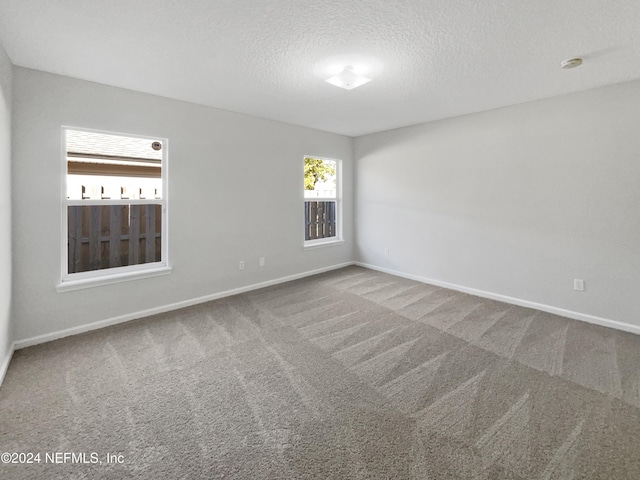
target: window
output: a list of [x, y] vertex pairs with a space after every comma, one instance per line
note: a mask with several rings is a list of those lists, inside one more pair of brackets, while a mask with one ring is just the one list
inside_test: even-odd
[[304, 190], [305, 246], [322, 245], [341, 241], [341, 228], [340, 175], [341, 161], [314, 157], [304, 157]]
[[122, 135], [63, 127], [65, 177], [63, 209], [63, 250], [62, 281], [57, 290], [62, 291], [169, 272], [167, 254], [167, 141], [164, 139]]

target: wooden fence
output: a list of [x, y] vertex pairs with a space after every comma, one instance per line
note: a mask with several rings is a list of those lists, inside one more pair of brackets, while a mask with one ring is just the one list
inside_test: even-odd
[[336, 236], [336, 201], [305, 201], [305, 240], [311, 240]]
[[68, 273], [73, 273], [161, 261], [161, 238], [162, 206], [157, 204], [122, 204], [120, 205], [88, 205], [68, 206]]

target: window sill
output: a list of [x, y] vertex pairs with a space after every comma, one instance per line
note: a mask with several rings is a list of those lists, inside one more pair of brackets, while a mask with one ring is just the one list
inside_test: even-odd
[[345, 243], [343, 239], [337, 240], [332, 239], [332, 240], [313, 241], [305, 242], [303, 247], [305, 250], [310, 249], [320, 248], [324, 247], [341, 245]]
[[64, 281], [56, 286], [56, 292], [61, 293], [100, 286], [134, 280], [153, 277], [170, 274], [173, 268], [169, 267], [159, 267], [151, 269], [139, 271], [114, 274], [91, 278], [87, 278], [76, 280], [70, 280]]

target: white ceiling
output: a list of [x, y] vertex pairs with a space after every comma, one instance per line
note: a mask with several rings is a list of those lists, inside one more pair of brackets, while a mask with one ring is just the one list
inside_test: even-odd
[[[640, 0], [249, 0], [0, 0], [0, 40], [13, 64], [352, 136], [455, 116], [640, 78]], [[377, 57], [384, 65], [381, 74], [366, 85], [349, 92], [328, 84], [314, 75], [314, 65], [331, 56], [352, 54]], [[582, 67], [562, 71], [560, 61], [577, 55], [586, 59]]]

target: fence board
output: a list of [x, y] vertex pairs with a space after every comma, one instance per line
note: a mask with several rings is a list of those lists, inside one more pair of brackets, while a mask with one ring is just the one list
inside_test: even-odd
[[90, 222], [89, 245], [89, 270], [95, 270], [101, 268], [101, 222], [102, 224], [101, 206], [89, 206], [90, 212]]
[[311, 206], [310, 211], [310, 217], [312, 220], [311, 222], [310, 239], [318, 239], [317, 225], [318, 207], [318, 202], [311, 202], [310, 205]]
[[155, 248], [156, 246], [155, 237], [153, 234], [155, 231], [155, 216], [156, 210], [155, 205], [146, 205], [146, 214], [145, 237], [145, 262], [147, 263], [155, 261]]
[[327, 227], [326, 202], [319, 202], [318, 210], [319, 228], [320, 232], [319, 234], [319, 238], [327, 238]]
[[323, 223], [323, 235], [325, 238], [331, 236], [330, 231], [330, 218], [331, 204], [328, 202], [324, 202], [323, 209], [323, 215], [322, 219]]
[[75, 273], [78, 269], [80, 265], [82, 238], [82, 207], [69, 206], [68, 209], [68, 273]]
[[129, 265], [134, 265], [139, 263], [140, 255], [140, 205], [131, 205], [129, 212], [130, 219], [129, 234]]
[[337, 235], [335, 229], [336, 225], [336, 203], [334, 202], [328, 202], [329, 209], [330, 213], [328, 216], [328, 227], [329, 225], [328, 232], [328, 236], [332, 237]]
[[120, 248], [121, 244], [121, 216], [122, 206], [118, 205], [111, 205], [109, 215], [109, 268], [121, 266]]
[[309, 202], [305, 202], [304, 206], [305, 218], [305, 240], [309, 239], [310, 220], [309, 213]]

